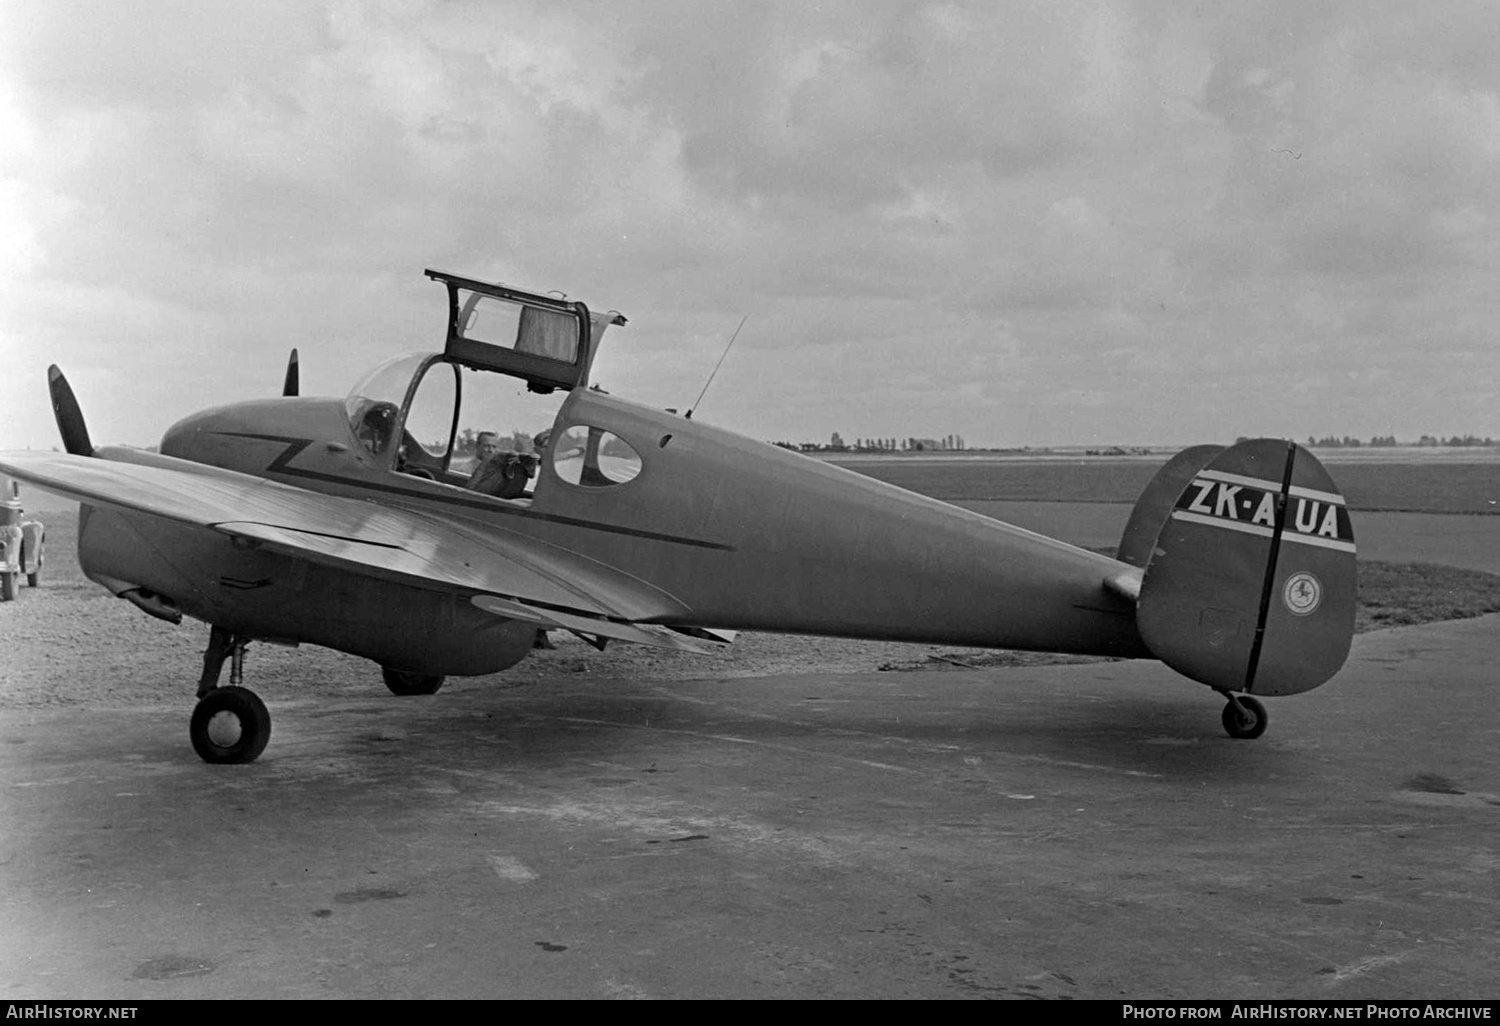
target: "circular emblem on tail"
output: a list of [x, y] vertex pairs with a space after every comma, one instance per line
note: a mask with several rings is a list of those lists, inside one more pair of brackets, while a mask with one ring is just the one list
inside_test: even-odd
[[1315, 611], [1321, 603], [1322, 593], [1322, 586], [1317, 577], [1306, 571], [1293, 574], [1287, 579], [1283, 591], [1283, 600], [1290, 613], [1299, 616], [1305, 616]]

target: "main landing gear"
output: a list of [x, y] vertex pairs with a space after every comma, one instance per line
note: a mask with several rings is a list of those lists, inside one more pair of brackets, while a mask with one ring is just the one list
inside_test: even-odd
[[1222, 718], [1223, 726], [1230, 737], [1238, 739], [1254, 739], [1260, 737], [1265, 731], [1268, 725], [1268, 714], [1263, 704], [1258, 700], [1247, 695], [1234, 695], [1226, 692], [1227, 703], [1223, 711]]
[[[190, 736], [193, 748], [208, 763], [244, 763], [254, 761], [265, 748], [271, 733], [270, 714], [261, 699], [252, 690], [242, 687], [244, 651], [250, 639], [212, 625], [197, 694], [199, 699], [190, 719]], [[230, 686], [219, 687], [218, 682], [225, 659], [231, 660]]]
[[398, 670], [388, 667], [382, 666], [382, 677], [389, 690], [396, 696], [430, 695], [436, 693], [444, 683], [445, 677], [441, 675], [428, 675]]

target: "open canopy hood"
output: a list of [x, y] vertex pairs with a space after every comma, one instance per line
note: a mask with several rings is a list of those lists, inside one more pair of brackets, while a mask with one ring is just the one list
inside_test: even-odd
[[569, 390], [587, 386], [589, 371], [606, 326], [626, 323], [624, 316], [614, 311], [601, 315], [591, 314], [585, 304], [497, 284], [492, 284], [428, 269], [425, 275], [446, 285], [449, 298], [449, 321], [444, 354], [454, 362], [479, 370], [495, 371], [527, 380], [529, 390], [545, 394], [556, 389]]

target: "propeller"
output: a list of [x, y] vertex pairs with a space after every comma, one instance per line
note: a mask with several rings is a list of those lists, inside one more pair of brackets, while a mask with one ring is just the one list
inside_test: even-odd
[[284, 380], [282, 395], [290, 397], [299, 395], [299, 358], [297, 348], [292, 348], [290, 354]]
[[71, 454], [92, 456], [94, 451], [79, 404], [66, 378], [56, 364], [48, 368], [48, 385], [55, 417], [66, 451]]

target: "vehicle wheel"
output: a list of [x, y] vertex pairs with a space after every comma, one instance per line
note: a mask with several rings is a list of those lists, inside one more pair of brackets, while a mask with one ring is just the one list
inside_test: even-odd
[[210, 763], [244, 763], [254, 761], [265, 748], [271, 733], [270, 714], [261, 699], [253, 692], [243, 687], [230, 686], [215, 688], [199, 701], [193, 711], [190, 723], [190, 736], [194, 748], [203, 760]]
[[16, 597], [19, 573], [15, 571], [7, 571], [0, 575], [0, 601], [10, 601]]
[[1268, 724], [1268, 715], [1263, 704], [1256, 699], [1242, 694], [1237, 699], [1238, 706], [1235, 701], [1227, 702], [1223, 712], [1222, 719], [1225, 730], [1233, 739], [1256, 739], [1265, 732]]
[[26, 575], [28, 587], [34, 588], [38, 586], [39, 580], [39, 570], [31, 572]]
[[399, 696], [428, 695], [436, 693], [445, 681], [445, 677], [440, 675], [424, 675], [412, 672], [401, 671], [382, 666], [382, 674], [385, 684], [392, 693]]

